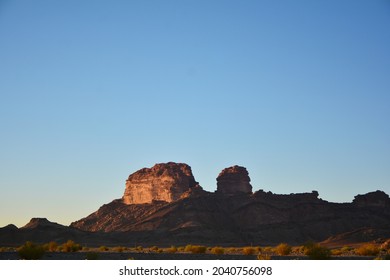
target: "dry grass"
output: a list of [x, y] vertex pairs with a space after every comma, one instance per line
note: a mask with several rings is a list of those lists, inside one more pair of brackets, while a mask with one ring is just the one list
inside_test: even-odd
[[291, 246], [290, 246], [286, 243], [282, 243], [278, 245], [275, 249], [276, 254], [280, 255], [281, 256], [286, 256], [290, 254], [291, 254], [292, 250]]
[[242, 253], [245, 255], [252, 255], [256, 253], [256, 249], [253, 247], [246, 247], [242, 248]]
[[271, 255], [267, 253], [259, 253], [257, 256], [257, 260], [271, 260]]
[[76, 252], [81, 250], [82, 248], [82, 246], [81, 245], [76, 243], [72, 240], [69, 240], [61, 246], [56, 249], [59, 249], [60, 251], [67, 252]]
[[379, 254], [380, 250], [380, 249], [377, 245], [373, 244], [366, 244], [354, 250], [357, 255], [364, 256], [376, 256]]
[[190, 252], [194, 254], [204, 254], [206, 252], [207, 248], [206, 246], [196, 245], [187, 245], [185, 248], [185, 252]]
[[221, 247], [214, 247], [213, 248], [212, 247], [210, 251], [212, 254], [219, 255], [223, 255], [225, 253], [225, 249]]
[[308, 259], [317, 260], [327, 260], [331, 258], [331, 252], [328, 248], [315, 243], [309, 243], [305, 245], [305, 251], [304, 253], [310, 258]]
[[165, 251], [168, 253], [175, 253], [179, 250], [174, 246], [172, 246]]

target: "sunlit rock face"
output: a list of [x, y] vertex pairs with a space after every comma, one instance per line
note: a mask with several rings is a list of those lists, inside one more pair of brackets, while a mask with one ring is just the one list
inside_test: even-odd
[[195, 180], [189, 165], [181, 163], [168, 162], [170, 163], [162, 163], [154, 165], [152, 168], [144, 168], [130, 175], [126, 183], [126, 187], [123, 198], [123, 202], [126, 204], [139, 204], [150, 203], [154, 201], [161, 201], [170, 202], [178, 200], [181, 196], [192, 188], [198, 185], [198, 184]]
[[217, 178], [217, 193], [224, 194], [252, 193], [252, 187], [250, 183], [250, 178], [247, 171], [245, 167], [235, 165], [235, 166], [230, 167], [223, 169]]

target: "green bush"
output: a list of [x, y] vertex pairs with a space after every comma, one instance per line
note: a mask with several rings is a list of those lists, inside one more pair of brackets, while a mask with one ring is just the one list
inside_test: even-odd
[[225, 252], [224, 248], [220, 247], [215, 247], [211, 248], [211, 253], [217, 255], [223, 255]]
[[304, 253], [310, 258], [308, 259], [317, 260], [327, 260], [331, 258], [331, 252], [328, 248], [315, 243], [309, 243], [305, 245], [305, 248]]
[[366, 244], [354, 250], [357, 255], [366, 256], [376, 256], [378, 255], [380, 250], [378, 246], [374, 244]]
[[29, 241], [26, 242], [26, 243], [17, 250], [20, 257], [20, 258], [28, 260], [34, 260], [41, 259], [43, 256], [45, 252], [43, 246], [37, 245]]
[[282, 243], [280, 244], [275, 248], [275, 252], [279, 255], [282, 256], [286, 256], [290, 254], [292, 250], [291, 246], [290, 246], [286, 243]]
[[245, 247], [243, 248], [242, 249], [242, 253], [245, 255], [251, 255], [255, 254], [256, 250], [255, 248], [251, 247]]

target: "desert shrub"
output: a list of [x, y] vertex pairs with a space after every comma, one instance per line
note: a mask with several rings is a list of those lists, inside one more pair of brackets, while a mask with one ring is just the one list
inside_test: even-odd
[[255, 254], [256, 249], [253, 247], [246, 247], [242, 248], [242, 253], [245, 255], [251, 255]]
[[193, 245], [192, 245], [189, 244], [185, 246], [184, 251], [187, 252], [191, 252], [192, 250]]
[[282, 256], [286, 256], [290, 254], [292, 250], [291, 246], [290, 246], [286, 243], [282, 243], [280, 244], [275, 248], [275, 252], [279, 255]]
[[121, 253], [126, 249], [124, 247], [120, 246], [116, 247], [113, 249], [116, 253], [117, 252]]
[[61, 249], [64, 252], [76, 252], [81, 250], [82, 249], [81, 245], [76, 243], [72, 240], [68, 240], [66, 243], [62, 244]]
[[192, 247], [191, 252], [194, 254], [201, 254], [205, 253], [207, 248], [205, 246], [195, 245], [193, 246]]
[[171, 253], [175, 253], [179, 250], [174, 246], [172, 246], [166, 250], [168, 251], [166, 252]]
[[48, 247], [47, 250], [51, 252], [55, 252], [57, 250], [58, 246], [58, 244], [56, 242], [52, 241], [48, 243]]
[[225, 253], [225, 252], [224, 248], [220, 247], [213, 247], [210, 252], [213, 254], [217, 255], [221, 255]]
[[383, 250], [390, 250], [390, 239], [387, 240], [380, 245], [380, 249]]
[[226, 254], [227, 253], [232, 253], [233, 254], [237, 252], [237, 248], [233, 247], [226, 247], [228, 248], [224, 248]]
[[148, 249], [151, 251], [155, 251], [156, 252], [160, 249], [156, 246], [153, 246]]
[[15, 248], [9, 247], [0, 247], [0, 252], [14, 252], [15, 250]]
[[273, 248], [269, 246], [265, 247], [262, 249], [262, 252], [271, 253], [273, 253]]
[[267, 253], [259, 253], [257, 256], [257, 260], [271, 260], [271, 255]]
[[366, 244], [354, 250], [357, 255], [366, 256], [374, 256], [378, 255], [380, 250], [378, 246], [374, 244]]
[[99, 258], [99, 254], [96, 252], [87, 252], [86, 255], [86, 259], [89, 260], [98, 260]]
[[345, 246], [340, 249], [342, 252], [343, 253], [351, 252], [353, 249], [353, 248], [349, 246]]
[[20, 258], [28, 260], [34, 260], [41, 259], [43, 256], [45, 252], [43, 246], [37, 245], [29, 241], [26, 242], [26, 243], [17, 250], [20, 257]]
[[331, 255], [336, 256], [342, 255], [343, 253], [344, 252], [340, 249], [332, 249], [331, 251]]
[[292, 253], [295, 254], [304, 254], [305, 248], [304, 246], [295, 246], [293, 247], [292, 248]]
[[328, 248], [315, 243], [309, 243], [305, 245], [305, 249], [304, 253], [310, 258], [308, 259], [317, 260], [327, 260], [331, 258], [331, 252]]
[[180, 252], [184, 252], [185, 250], [186, 249], [182, 246], [181, 246], [176, 249]]
[[194, 254], [202, 254], [206, 252], [207, 248], [206, 246], [196, 245], [187, 245], [185, 248], [185, 252], [190, 252]]
[[109, 250], [110, 249], [106, 246], [100, 246], [99, 249], [101, 252], [104, 252]]
[[136, 249], [136, 251], [141, 252], [143, 251], [143, 247], [142, 246], [138, 246], [134, 249]]

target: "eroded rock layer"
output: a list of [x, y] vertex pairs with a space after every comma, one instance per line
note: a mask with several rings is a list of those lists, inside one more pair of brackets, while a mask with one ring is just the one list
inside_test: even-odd
[[152, 168], [144, 168], [130, 175], [126, 182], [126, 186], [122, 201], [126, 204], [139, 204], [150, 203], [154, 201], [161, 201], [170, 202], [178, 200], [182, 195], [198, 184], [195, 180], [191, 170], [191, 167], [186, 164], [169, 162], [170, 163], [162, 163], [154, 165]]
[[252, 187], [250, 183], [250, 179], [247, 171], [245, 167], [235, 165], [231, 167], [223, 169], [217, 178], [217, 193], [226, 194], [248, 193], [252, 193]]

